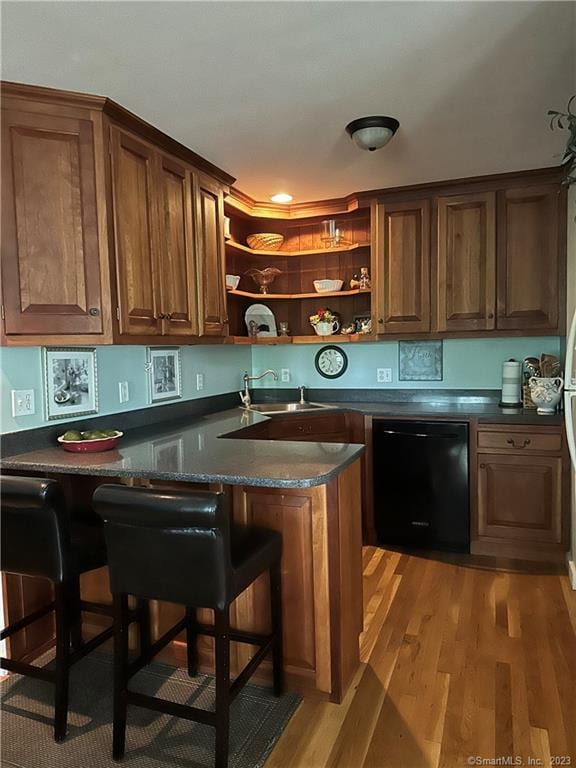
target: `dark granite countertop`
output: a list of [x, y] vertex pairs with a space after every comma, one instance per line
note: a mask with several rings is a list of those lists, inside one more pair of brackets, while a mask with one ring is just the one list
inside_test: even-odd
[[[498, 407], [499, 392], [494, 390], [434, 390], [340, 389], [308, 389], [307, 396], [308, 400], [378, 417], [437, 419], [460, 419], [464, 421], [474, 420], [480, 423], [488, 423], [551, 426], [563, 425], [564, 420], [562, 413], [546, 416], [538, 415], [535, 409], [509, 409]], [[285, 390], [269, 388], [254, 389], [254, 402], [274, 402], [298, 399], [299, 394], [298, 390]]]
[[444, 403], [406, 402], [399, 403], [389, 402], [335, 402], [333, 405], [350, 410], [360, 412], [377, 417], [437, 419], [459, 419], [466, 421], [473, 419], [481, 423], [489, 423], [548, 426], [562, 425], [564, 420], [562, 413], [546, 416], [537, 414], [536, 410], [530, 409], [524, 409], [514, 410], [501, 408], [496, 404]]
[[175, 425], [142, 427], [128, 432], [114, 451], [81, 454], [67, 452], [57, 445], [4, 457], [0, 464], [3, 469], [116, 477], [120, 476], [153, 479], [287, 488], [310, 487], [328, 483], [364, 452], [364, 446], [356, 445], [222, 438], [245, 427], [251, 426], [267, 418], [259, 413], [248, 413], [237, 408]]

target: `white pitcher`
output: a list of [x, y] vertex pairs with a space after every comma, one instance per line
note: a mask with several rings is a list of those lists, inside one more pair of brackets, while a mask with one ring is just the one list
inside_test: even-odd
[[538, 414], [547, 415], [554, 414], [561, 399], [561, 395], [563, 387], [563, 379], [560, 377], [551, 378], [531, 377], [529, 383], [532, 400], [537, 407]]
[[323, 321], [316, 323], [313, 327], [317, 335], [324, 336], [332, 335], [338, 331], [340, 327], [340, 324], [338, 320], [334, 320], [333, 322], [327, 322]]

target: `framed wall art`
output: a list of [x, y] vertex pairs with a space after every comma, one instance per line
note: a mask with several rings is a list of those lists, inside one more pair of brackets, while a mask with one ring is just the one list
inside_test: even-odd
[[430, 341], [399, 341], [399, 381], [441, 381], [443, 377], [443, 345], [442, 340], [432, 340]]
[[98, 413], [98, 390], [96, 349], [74, 347], [43, 348], [44, 376], [44, 385], [46, 416], [48, 420], [60, 419]]
[[180, 347], [149, 347], [148, 352], [148, 359], [147, 368], [149, 377], [150, 402], [159, 402], [181, 398], [181, 372]]

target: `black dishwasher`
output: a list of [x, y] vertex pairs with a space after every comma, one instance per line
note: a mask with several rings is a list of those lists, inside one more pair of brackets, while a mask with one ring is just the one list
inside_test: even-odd
[[463, 423], [407, 421], [373, 420], [373, 436], [374, 518], [379, 544], [412, 546], [455, 551], [469, 551], [469, 494], [468, 425]]

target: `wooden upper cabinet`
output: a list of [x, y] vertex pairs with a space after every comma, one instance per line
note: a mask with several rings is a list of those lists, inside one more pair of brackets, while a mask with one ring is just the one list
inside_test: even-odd
[[196, 224], [198, 251], [198, 273], [200, 334], [208, 336], [221, 336], [227, 334], [227, 309], [225, 285], [225, 275], [224, 234], [223, 230], [224, 216], [223, 187], [205, 174], [197, 174], [195, 178]]
[[495, 192], [485, 192], [452, 197], [440, 197], [437, 201], [437, 216], [436, 330], [441, 331], [463, 331], [490, 330], [495, 328], [496, 292], [496, 251]]
[[117, 127], [111, 127], [111, 136], [113, 215], [116, 257], [116, 270], [119, 312], [119, 330], [121, 334], [140, 335], [158, 335], [163, 331], [159, 316], [161, 303], [158, 260], [159, 240], [156, 192], [155, 151], [151, 146]]
[[430, 201], [421, 201], [379, 205], [378, 210], [376, 256], [377, 292], [377, 333], [426, 332], [430, 327]]
[[164, 321], [164, 333], [168, 335], [198, 335], [197, 275], [196, 254], [192, 192], [192, 173], [188, 166], [162, 153], [158, 159], [158, 179], [160, 230], [160, 269], [162, 304], [162, 312], [165, 316]]
[[559, 329], [563, 291], [562, 282], [562, 260], [560, 255], [561, 233], [564, 221], [561, 206], [564, 197], [558, 184], [509, 189], [498, 194], [498, 307], [497, 328], [502, 330]]
[[94, 335], [94, 342], [105, 329], [103, 313], [109, 318], [110, 307], [103, 303], [100, 242], [98, 224], [94, 137], [94, 125], [87, 110], [85, 117], [49, 114], [5, 108], [2, 112], [2, 267], [5, 333], [64, 337]]

